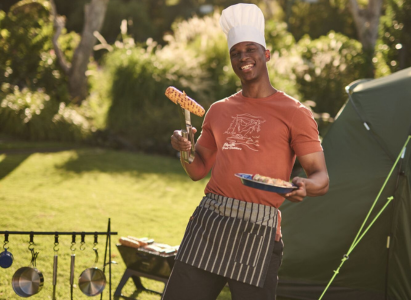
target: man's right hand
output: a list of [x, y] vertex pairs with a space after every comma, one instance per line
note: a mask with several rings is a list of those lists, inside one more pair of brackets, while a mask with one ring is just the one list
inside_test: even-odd
[[[191, 142], [187, 139], [182, 136], [181, 130], [175, 130], [172, 136], [171, 137], [171, 144], [174, 149], [178, 151], [190, 151], [191, 147]], [[197, 129], [193, 127], [192, 130], [192, 131], [194, 135], [197, 131]]]
[[[182, 165], [186, 172], [192, 180], [196, 181], [201, 179], [205, 177], [211, 169], [215, 162], [216, 154], [216, 150], [209, 149], [196, 142], [195, 149], [195, 157], [194, 161], [190, 164], [186, 163], [180, 157]], [[171, 144], [174, 149], [178, 151], [190, 151], [191, 147], [191, 142], [187, 139], [182, 137], [181, 130], [175, 130], [171, 138]], [[198, 131], [193, 127], [192, 130], [194, 134]]]

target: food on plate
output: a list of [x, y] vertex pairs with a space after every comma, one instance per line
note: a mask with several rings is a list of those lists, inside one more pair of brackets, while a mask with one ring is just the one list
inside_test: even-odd
[[290, 182], [280, 179], [272, 178], [267, 176], [263, 176], [259, 174], [255, 174], [254, 176], [253, 174], [253, 180], [259, 182], [280, 187], [293, 187], [293, 186]]
[[186, 94], [184, 91], [182, 92], [174, 87], [172, 86], [171, 86], [166, 89], [165, 95], [172, 101], [176, 104], [178, 104], [183, 108], [198, 116], [202, 117], [205, 113], [205, 109], [199, 104], [194, 100], [188, 96]]

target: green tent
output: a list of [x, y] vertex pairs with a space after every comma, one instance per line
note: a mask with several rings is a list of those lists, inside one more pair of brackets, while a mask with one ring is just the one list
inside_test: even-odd
[[[283, 215], [283, 233], [285, 246], [283, 263], [280, 269], [278, 295], [293, 299], [319, 299], [322, 293], [350, 247], [371, 207], [411, 132], [411, 67], [386, 77], [373, 80], [361, 80], [353, 83], [348, 87], [350, 97], [329, 130], [323, 141], [323, 146], [330, 178], [330, 190], [325, 196], [312, 198], [308, 197], [301, 203], [293, 203], [286, 201], [281, 208]], [[390, 196], [394, 198], [351, 253], [322, 299], [329, 300], [378, 300], [382, 299], [399, 300], [411, 299], [411, 141], [402, 158], [400, 158], [368, 220], [372, 220], [385, 204]]]

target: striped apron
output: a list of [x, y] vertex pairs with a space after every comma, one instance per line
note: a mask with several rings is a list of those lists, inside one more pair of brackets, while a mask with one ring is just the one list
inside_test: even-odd
[[187, 226], [185, 234], [176, 257], [180, 261], [201, 269], [235, 280], [259, 287], [263, 286], [273, 250], [275, 239], [278, 209], [274, 207], [239, 200], [209, 193], [206, 195], [196, 209]]

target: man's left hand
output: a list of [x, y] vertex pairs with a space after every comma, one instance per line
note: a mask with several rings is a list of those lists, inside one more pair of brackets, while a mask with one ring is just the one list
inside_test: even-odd
[[286, 199], [292, 202], [301, 202], [307, 195], [306, 187], [305, 182], [306, 178], [297, 177], [293, 178], [292, 183], [297, 186], [299, 188], [289, 193], [283, 195]]
[[300, 202], [307, 196], [313, 197], [318, 196], [324, 195], [328, 191], [329, 183], [328, 173], [326, 167], [324, 156], [323, 152], [317, 152], [298, 157], [299, 161], [305, 172], [308, 178], [296, 177], [292, 180], [294, 185], [298, 186], [298, 189], [291, 192], [283, 195], [286, 199], [292, 202]]

